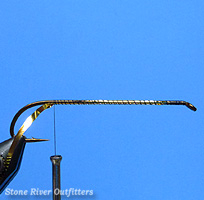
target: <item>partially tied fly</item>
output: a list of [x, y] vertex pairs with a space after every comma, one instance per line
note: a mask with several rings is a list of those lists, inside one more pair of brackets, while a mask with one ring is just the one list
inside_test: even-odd
[[[152, 100], [46, 100], [44, 101], [38, 101], [27, 105], [22, 108], [17, 112], [12, 121], [10, 127], [10, 132], [11, 138], [1, 143], [0, 144], [0, 194], [1, 194], [17, 173], [20, 167], [25, 146], [26, 143], [30, 142], [34, 142], [49, 141], [46, 139], [27, 138], [22, 134], [30, 127], [34, 121], [41, 113], [47, 109], [52, 107], [54, 105], [183, 105], [194, 111], [198, 110], [191, 104], [189, 102], [176, 100], [158, 100], [160, 101]], [[36, 111], [29, 116], [25, 121], [17, 133], [16, 135], [14, 132], [14, 127], [17, 120], [23, 112], [30, 108], [34, 107], [39, 106]]]

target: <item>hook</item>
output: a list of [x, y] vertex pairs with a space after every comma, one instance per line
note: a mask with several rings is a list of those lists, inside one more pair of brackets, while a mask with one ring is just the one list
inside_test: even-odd
[[[24, 132], [28, 129], [36, 118], [45, 110], [52, 107], [53, 105], [57, 105], [61, 104], [66, 105], [107, 105], [105, 104], [114, 105], [183, 105], [187, 106], [187, 107], [192, 110], [196, 112], [197, 108], [188, 102], [184, 101], [166, 100], [159, 101], [161, 100], [110, 100], [48, 100], [44, 101], [38, 101], [27, 105], [20, 109], [16, 114], [13, 119], [11, 123], [10, 130], [10, 136], [15, 137], [14, 131], [14, 127], [17, 120], [22, 113], [28, 109], [38, 105], [43, 105], [37, 109], [34, 113], [27, 118], [17, 134], [18, 136], [18, 134], [22, 136]], [[40, 139], [32, 138], [30, 139], [26, 139], [26, 142], [36, 142], [47, 141], [47, 139]]]
[[[47, 139], [43, 139], [31, 138], [27, 139], [23, 134], [31, 125], [43, 111], [51, 107], [56, 104], [73, 105], [91, 105], [95, 104], [100, 105], [108, 104], [113, 105], [183, 105], [187, 106], [190, 110], [196, 111], [197, 109], [191, 104], [187, 102], [183, 101], [165, 101], [143, 100], [50, 100], [46, 101], [40, 101], [29, 104], [20, 109], [16, 114], [13, 119], [11, 123], [10, 129], [10, 133], [12, 138], [1, 143], [0, 144], [0, 154], [1, 152], [0, 161], [0, 195], [6, 187], [17, 173], [19, 169], [23, 154], [26, 142], [36, 142], [47, 141]], [[40, 105], [40, 107], [26, 119], [16, 135], [14, 133], [14, 127], [17, 120], [22, 113], [28, 109]]]
[[[15, 135], [11, 135], [13, 136], [11, 137], [20, 138], [23, 134], [31, 125], [43, 111], [47, 109], [52, 107], [54, 105], [52, 104], [46, 103], [48, 104], [45, 104], [40, 107], [27, 118], [19, 130], [16, 136]], [[27, 138], [24, 140], [27, 142], [34, 142], [49, 141], [48, 139], [41, 139], [33, 138], [33, 137], [29, 139]]]

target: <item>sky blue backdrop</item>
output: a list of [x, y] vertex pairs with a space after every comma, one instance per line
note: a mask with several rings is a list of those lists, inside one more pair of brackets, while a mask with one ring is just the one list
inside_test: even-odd
[[[204, 139], [203, 112], [204, 106], [203, 102], [204, 26], [204, 4], [203, 0], [191, 1], [161, 1], [141, 1], [133, 0], [127, 1], [115, 0], [101, 1], [85, 0], [37, 1], [0, 1], [0, 76], [1, 82], [0, 86], [1, 96], [0, 117], [1, 121], [0, 132], [0, 142], [8, 138], [10, 123], [15, 113], [26, 104], [39, 100], [55, 99], [175, 99], [190, 101], [199, 109], [196, 113], [182, 106], [56, 106], [57, 153], [63, 155], [62, 166], [62, 189], [73, 188], [94, 189], [94, 196], [90, 199], [104, 200], [108, 199], [167, 200], [204, 200], [204, 152], [203, 143]], [[51, 163], [49, 157], [54, 154], [53, 145], [53, 109], [45, 111], [27, 132], [26, 136], [49, 138], [50, 142], [34, 144], [27, 144], [19, 173], [8, 187], [15, 189], [30, 189], [34, 187], [42, 189], [51, 189]], [[23, 122], [34, 110], [30, 109], [19, 120], [16, 127], [16, 132]], [[2, 198], [11, 199], [3, 193]], [[38, 199], [35, 197], [25, 197], [29, 199]], [[11, 197], [16, 200], [23, 197]]]

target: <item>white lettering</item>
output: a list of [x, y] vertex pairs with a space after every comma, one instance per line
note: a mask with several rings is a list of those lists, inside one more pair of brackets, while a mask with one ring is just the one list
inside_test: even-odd
[[6, 188], [5, 195], [10, 195], [10, 188]]
[[[30, 192], [28, 195], [28, 190], [16, 190], [8, 188], [6, 188], [5, 193], [5, 195], [15, 195], [24, 196], [22, 195], [41, 196], [39, 195], [47, 196], [51, 194], [52, 192], [52, 190], [41, 190], [38, 188], [31, 188]], [[61, 190], [58, 188], [57, 187], [54, 191], [55, 196], [56, 195], [60, 195], [64, 196], [66, 195], [68, 197], [73, 196], [86, 195], [93, 195], [93, 190], [83, 190], [79, 189], [71, 188], [65, 190]]]
[[7, 188], [5, 192], [5, 195], [28, 195], [28, 190], [15, 190], [8, 188]]
[[58, 189], [57, 187], [54, 191], [55, 196], [56, 195], [59, 195], [60, 193], [59, 187]]
[[89, 195], [93, 195], [93, 190], [90, 190]]

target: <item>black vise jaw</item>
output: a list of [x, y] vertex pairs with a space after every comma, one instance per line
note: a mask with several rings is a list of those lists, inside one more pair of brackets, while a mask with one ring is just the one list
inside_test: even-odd
[[13, 142], [14, 138], [11, 138], [1, 143], [0, 144], [0, 195], [8, 185], [10, 183], [17, 173], [20, 167], [25, 146], [26, 142], [25, 139], [27, 138], [24, 136], [22, 136], [19, 141], [14, 150], [14, 152], [11, 158], [10, 158], [7, 156], [10, 148]]

